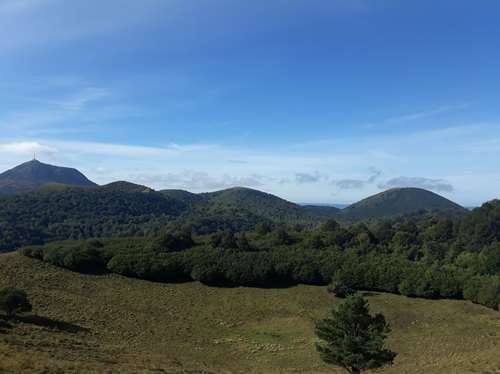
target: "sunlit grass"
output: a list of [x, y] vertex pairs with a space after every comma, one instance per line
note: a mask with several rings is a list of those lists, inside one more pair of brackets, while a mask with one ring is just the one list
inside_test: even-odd
[[[42, 318], [34, 320], [27, 318], [8, 323], [8, 327], [0, 328], [0, 369], [14, 373], [36, 372], [41, 373], [87, 373], [97, 372], [126, 373], [318, 373], [336, 372], [321, 364], [314, 349], [313, 321], [323, 317], [338, 300], [330, 296], [323, 287], [301, 286], [285, 289], [227, 288], [210, 288], [197, 283], [175, 284], [154, 283], [112, 275], [95, 276], [78, 274], [14, 254], [0, 255], [0, 286], [15, 286], [26, 290], [31, 298], [35, 314]], [[368, 296], [372, 310], [384, 313], [393, 327], [389, 342], [390, 348], [399, 353], [396, 364], [382, 373], [500, 373], [500, 313], [463, 301], [411, 299], [395, 295], [379, 294]]]

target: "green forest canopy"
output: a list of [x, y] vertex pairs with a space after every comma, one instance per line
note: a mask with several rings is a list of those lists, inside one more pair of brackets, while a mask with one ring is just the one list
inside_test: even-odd
[[96, 239], [50, 243], [43, 246], [26, 247], [23, 251], [25, 255], [76, 271], [87, 272], [111, 272], [127, 276], [163, 282], [199, 281], [211, 285], [269, 287], [286, 286], [300, 283], [309, 284], [326, 284], [335, 281], [357, 290], [370, 290], [397, 293], [413, 297], [436, 298], [464, 298], [497, 310], [500, 296], [500, 201], [493, 201], [467, 215], [452, 218], [426, 214], [375, 222], [370, 225], [362, 224], [342, 225], [332, 220], [313, 228], [299, 226], [289, 227], [260, 223], [250, 230], [234, 231], [226, 230], [206, 235], [196, 235], [187, 227], [174, 227], [149, 237]]

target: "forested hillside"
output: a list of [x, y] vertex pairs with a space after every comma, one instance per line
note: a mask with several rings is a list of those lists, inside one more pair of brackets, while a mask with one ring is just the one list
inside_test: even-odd
[[288, 227], [298, 226], [311, 229], [332, 218], [346, 224], [366, 220], [376, 220], [389, 217], [398, 217], [417, 212], [424, 214], [430, 211], [451, 216], [466, 214], [465, 210], [456, 204], [428, 191], [413, 189], [392, 190], [366, 199], [345, 209], [323, 206], [302, 206], [263, 192], [247, 188], [232, 188], [216, 192], [196, 194], [181, 190], [167, 190], [156, 192], [148, 187], [125, 182], [117, 182], [102, 186], [97, 186], [76, 170], [48, 165], [32, 160], [0, 175], [0, 189], [15, 182], [17, 194], [0, 197], [0, 251], [9, 251], [24, 245], [44, 243], [57, 240], [80, 239], [99, 237], [141, 237], [154, 235], [165, 229], [189, 231], [197, 235], [209, 234], [222, 230], [229, 230], [235, 232], [253, 230], [256, 226], [277, 227], [281, 226]]
[[167, 196], [177, 196], [189, 204], [191, 208], [188, 213], [179, 220], [177, 227], [188, 227], [197, 233], [204, 234], [220, 230], [227, 229], [234, 231], [239, 231], [253, 229], [257, 224], [274, 225], [284, 225], [288, 226], [299, 225], [306, 227], [313, 227], [329, 218], [337, 217], [339, 210], [335, 208], [319, 209], [312, 207], [304, 207], [285, 200], [271, 194], [247, 188], [232, 188], [211, 193], [191, 194], [184, 192], [183, 197], [177, 192], [171, 193]]
[[98, 188], [86, 189], [73, 187], [49, 188], [36, 192], [23, 194], [2, 198], [0, 202], [0, 250], [12, 250], [21, 245], [40, 243], [53, 240], [75, 239], [112, 236], [144, 236], [157, 232], [169, 222], [186, 210], [185, 204], [180, 201], [169, 198], [144, 187], [130, 184], [119, 183]]
[[168, 225], [178, 228], [184, 227], [201, 234], [226, 229], [239, 231], [253, 228], [258, 224], [273, 224], [314, 226], [328, 217], [324, 215], [317, 215], [309, 210], [271, 195], [248, 189], [232, 189], [209, 194], [192, 194], [188, 192], [175, 190], [156, 192], [147, 187], [125, 182], [117, 182], [105, 186], [89, 189], [57, 185], [46, 186], [35, 192], [0, 198], [0, 250], [12, 250], [22, 245], [43, 243], [47, 241], [99, 237], [138, 236], [153, 235]]
[[430, 191], [417, 188], [397, 188], [388, 190], [362, 200], [342, 210], [342, 216], [352, 221], [377, 218], [412, 213], [422, 210], [437, 211], [450, 215], [457, 214], [464, 214], [467, 212], [465, 208], [445, 198]]
[[[406, 219], [379, 222], [369, 227], [362, 224], [342, 226], [332, 219], [314, 229], [271, 227], [259, 223], [252, 231], [235, 232], [227, 230], [210, 235], [198, 236], [189, 231], [172, 231], [150, 238], [96, 240], [52, 243], [42, 247], [29, 247], [22, 250], [25, 255], [76, 271], [91, 272], [111, 272], [133, 277], [165, 282], [197, 280], [210, 285], [271, 287], [298, 284], [326, 284], [332, 281], [346, 289], [374, 290], [427, 298], [465, 298], [497, 310], [500, 294], [500, 201], [493, 201], [477, 209], [470, 216], [450, 218], [429, 214]], [[482, 237], [481, 243], [477, 243], [478, 234]]]

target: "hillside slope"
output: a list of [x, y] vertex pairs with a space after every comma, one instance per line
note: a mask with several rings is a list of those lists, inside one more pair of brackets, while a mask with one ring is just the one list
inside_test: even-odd
[[309, 222], [318, 218], [305, 209], [301, 206], [280, 198], [274, 195], [253, 189], [237, 187], [211, 193], [203, 194], [207, 200], [209, 205], [209, 210], [213, 212], [228, 210], [244, 210], [261, 217], [276, 222], [298, 222]]
[[421, 210], [449, 212], [454, 213], [467, 213], [466, 209], [455, 203], [439, 195], [427, 190], [416, 188], [397, 188], [385, 191], [362, 200], [342, 210], [342, 216], [351, 220], [357, 220], [383, 217], [413, 213]]
[[183, 202], [166, 197], [143, 186], [120, 182], [101, 187], [91, 188], [68, 187], [60, 188], [45, 188], [39, 191], [0, 198], [0, 251], [11, 250], [23, 245], [61, 239], [118, 236], [141, 236], [160, 231], [165, 225], [185, 212], [187, 207]]
[[165, 196], [177, 199], [187, 204], [190, 208], [183, 217], [179, 220], [179, 224], [189, 225], [201, 233], [207, 233], [219, 229], [248, 230], [260, 223], [292, 225], [297, 224], [308, 226], [313, 226], [337, 215], [339, 210], [335, 208], [311, 207], [300, 206], [271, 194], [248, 188], [237, 187], [209, 193], [195, 194], [180, 190], [165, 190], [160, 192]]
[[0, 174], [0, 194], [6, 195], [32, 191], [49, 184], [57, 184], [84, 187], [94, 187], [98, 185], [88, 179], [76, 169], [49, 165], [36, 160], [32, 160], [15, 167]]
[[[343, 373], [340, 369], [329, 368], [321, 363], [314, 348], [313, 322], [324, 317], [338, 301], [327, 293], [324, 287], [304, 286], [282, 289], [230, 288], [210, 288], [197, 283], [175, 284], [154, 283], [111, 275], [94, 276], [72, 273], [13, 253], [0, 256], [0, 287], [15, 286], [25, 289], [32, 300], [34, 317], [25, 316], [14, 322], [0, 321], [0, 372], [17, 373], [195, 373], [224, 374], [249, 373], [295, 373], [310, 374]], [[495, 372], [500, 365], [498, 346], [500, 342], [500, 313], [462, 301], [412, 299], [394, 295], [378, 294], [368, 297], [372, 311], [384, 313], [393, 328], [388, 346], [399, 353], [394, 366], [382, 371], [387, 374], [425, 374]]]
[[207, 200], [202, 194], [198, 194], [183, 190], [175, 189], [169, 189], [165, 190], [158, 191], [164, 195], [164, 196], [184, 202], [185, 204], [192, 205], [198, 204]]

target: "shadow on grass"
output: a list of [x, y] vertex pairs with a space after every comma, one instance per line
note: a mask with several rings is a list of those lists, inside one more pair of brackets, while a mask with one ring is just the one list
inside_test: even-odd
[[11, 329], [12, 327], [12, 325], [2, 318], [0, 316], [0, 334], [5, 334], [7, 329]]
[[380, 294], [381, 293], [370, 291], [364, 291], [366, 292], [361, 292], [361, 295], [364, 297], [370, 297], [379, 296]]
[[0, 332], [4, 329], [10, 329], [14, 326], [9, 322], [30, 324], [41, 327], [45, 327], [54, 330], [67, 332], [72, 333], [85, 332], [89, 332], [90, 330], [74, 324], [45, 317], [34, 315], [18, 315], [13, 317], [9, 318], [5, 316], [0, 316]]
[[46, 327], [51, 329], [73, 333], [84, 332], [90, 331], [89, 329], [73, 324], [66, 322], [35, 315], [27, 315], [23, 316], [16, 316], [15, 319], [17, 321], [42, 327]]

